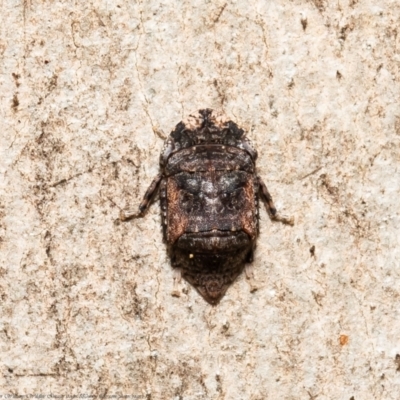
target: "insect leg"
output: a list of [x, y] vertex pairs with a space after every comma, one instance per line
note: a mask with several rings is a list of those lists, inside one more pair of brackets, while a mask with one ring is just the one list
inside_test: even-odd
[[130, 209], [126, 210], [122, 210], [120, 214], [120, 219], [123, 221], [133, 218], [137, 218], [142, 217], [145, 212], [149, 207], [151, 203], [151, 199], [156, 192], [163, 177], [163, 173], [159, 173], [154, 179], [147, 190], [144, 196], [142, 201], [139, 206], [138, 211]]
[[257, 179], [259, 187], [259, 192], [263, 201], [265, 202], [267, 206], [267, 210], [269, 214], [272, 219], [277, 215], [277, 212], [275, 207], [271, 196], [265, 184], [262, 180], [258, 175]]
[[259, 192], [261, 196], [261, 197], [266, 204], [269, 215], [272, 220], [279, 221], [286, 224], [290, 225], [294, 225], [294, 221], [293, 217], [290, 217], [278, 214], [273, 202], [272, 198], [265, 184], [261, 178], [261, 177], [257, 176], [257, 179], [259, 187]]

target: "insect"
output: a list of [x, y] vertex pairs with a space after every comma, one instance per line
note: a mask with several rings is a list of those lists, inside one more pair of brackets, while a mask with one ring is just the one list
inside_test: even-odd
[[125, 220], [132, 218], [142, 217], [148, 208], [155, 193], [159, 189], [162, 214], [163, 233], [173, 268], [178, 272], [178, 280], [182, 277], [194, 287], [208, 303], [214, 305], [218, 303], [228, 288], [252, 261], [258, 230], [258, 210], [260, 198], [264, 201], [271, 219], [293, 224], [292, 219], [278, 215], [266, 185], [256, 173], [255, 164], [257, 152], [243, 131], [232, 121], [221, 113], [208, 109], [201, 109], [177, 125], [166, 140], [160, 158], [160, 172], [152, 182], [145, 194], [138, 211], [125, 210], [121, 212], [120, 219]]

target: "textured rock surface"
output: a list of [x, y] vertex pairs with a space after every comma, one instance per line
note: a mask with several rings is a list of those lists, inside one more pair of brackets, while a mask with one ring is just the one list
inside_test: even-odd
[[[187, 2], [129, 1], [52, 2], [4, 0], [1, 4], [0, 58], [1, 134], [0, 181], [0, 394], [133, 395], [154, 399], [399, 399], [400, 385], [400, 298], [399, 239], [400, 211], [398, 197], [400, 189], [399, 30], [400, 6], [398, 0], [278, 1]], [[296, 218], [295, 227], [270, 222], [264, 209], [261, 213], [261, 230], [254, 265], [258, 288], [253, 294], [243, 275], [229, 290], [218, 308], [209, 306], [189, 285], [183, 283], [181, 298], [171, 297], [173, 274], [161, 238], [159, 206], [155, 203], [144, 219], [115, 225], [120, 208], [137, 205], [157, 170], [162, 139], [188, 112], [205, 107], [220, 108], [246, 129], [260, 151], [258, 165], [279, 210]]]

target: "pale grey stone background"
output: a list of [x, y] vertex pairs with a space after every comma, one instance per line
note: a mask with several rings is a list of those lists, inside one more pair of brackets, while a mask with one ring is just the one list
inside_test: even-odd
[[[154, 399], [328, 399], [359, 400], [400, 398], [400, 296], [399, 250], [400, 138], [399, 82], [400, 74], [400, 3], [396, 0], [296, 0], [204, 1], [75, 1], [3, 0], [0, 4], [1, 157], [0, 162], [0, 283], [1, 303], [0, 340], [0, 394], [108, 395], [134, 395]], [[264, 209], [261, 213], [261, 231], [254, 265], [258, 288], [253, 294], [244, 276], [235, 282], [218, 307], [210, 307], [190, 286], [183, 282], [181, 298], [172, 297], [173, 274], [162, 241], [158, 203], [154, 205], [144, 219], [115, 225], [120, 208], [137, 205], [158, 168], [158, 158], [164, 137], [189, 112], [206, 107], [221, 108], [249, 132], [259, 151], [259, 168], [280, 211], [295, 217], [295, 227], [270, 222]]]

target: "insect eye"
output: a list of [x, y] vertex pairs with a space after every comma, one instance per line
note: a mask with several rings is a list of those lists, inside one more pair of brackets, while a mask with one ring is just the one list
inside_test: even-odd
[[229, 193], [223, 193], [221, 196], [222, 203], [223, 203], [225, 207], [229, 210], [239, 210], [242, 208], [243, 204], [243, 199], [242, 190], [239, 189]]
[[194, 203], [195, 203], [193, 194], [190, 193], [182, 190], [180, 200], [180, 205], [183, 210], [188, 213], [192, 212], [194, 207]]
[[183, 191], [181, 197], [181, 202], [182, 204], [186, 204], [192, 201], [193, 201], [193, 195], [190, 193]]

